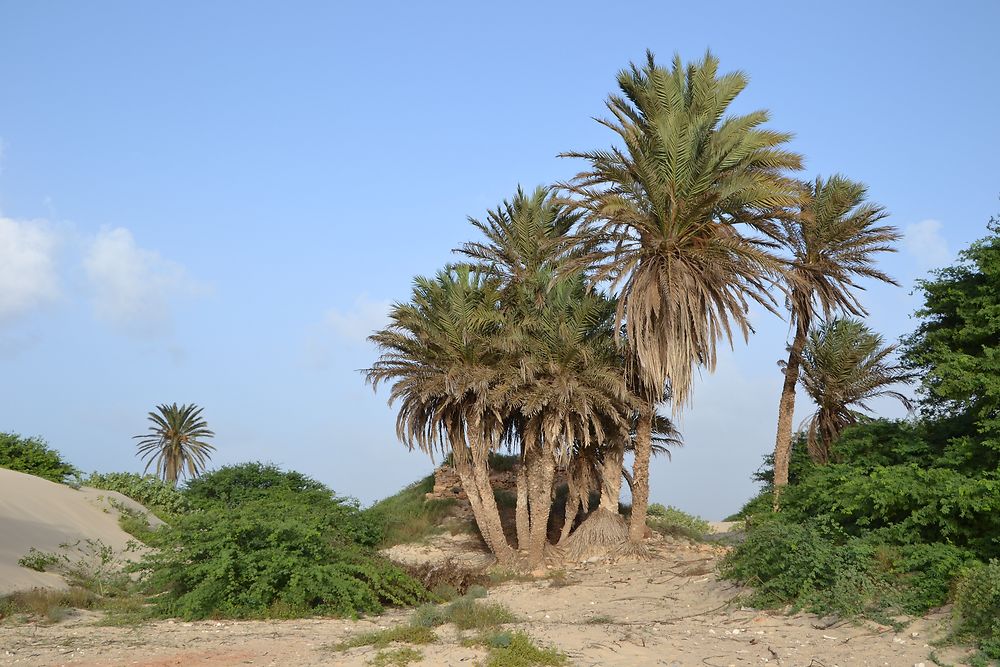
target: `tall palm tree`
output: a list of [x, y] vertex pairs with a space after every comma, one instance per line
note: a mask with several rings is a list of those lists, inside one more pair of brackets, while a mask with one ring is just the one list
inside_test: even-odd
[[815, 462], [823, 464], [831, 461], [831, 446], [845, 428], [856, 423], [860, 414], [859, 410], [870, 411], [868, 401], [877, 397], [886, 396], [897, 399], [909, 410], [911, 402], [905, 395], [888, 387], [911, 380], [912, 374], [889, 358], [897, 346], [884, 344], [883, 338], [866, 327], [862, 322], [852, 319], [834, 319], [811, 330], [802, 355], [803, 386], [818, 408], [805, 422], [809, 453]]
[[382, 350], [379, 359], [365, 372], [367, 381], [377, 390], [379, 383], [392, 382], [389, 404], [399, 403], [396, 425], [398, 438], [410, 448], [416, 447], [429, 454], [451, 454], [484, 539], [501, 564], [512, 565], [516, 555], [505, 538], [489, 477], [488, 454], [497, 447], [504, 420], [494, 406], [492, 392], [502, 374], [498, 366], [499, 355], [496, 339], [502, 328], [498, 284], [464, 264], [440, 271], [433, 279], [419, 277], [415, 280], [410, 303], [396, 303], [390, 311], [390, 325], [368, 337]]
[[676, 56], [670, 69], [657, 65], [651, 52], [643, 68], [633, 65], [617, 75], [622, 96], [611, 95], [606, 103], [612, 117], [599, 121], [616, 133], [623, 146], [563, 155], [587, 160], [590, 166], [565, 187], [590, 221], [584, 236], [603, 245], [585, 258], [596, 266], [595, 279], [607, 279], [619, 294], [617, 319], [624, 323], [631, 364], [647, 404], [638, 423], [634, 472], [635, 493], [630, 531], [632, 541], [640, 542], [645, 531], [653, 414], [669, 383], [676, 412], [688, 403], [695, 364], [714, 371], [717, 341], [724, 336], [731, 342], [734, 328], [747, 338], [751, 329], [747, 313], [751, 301], [775, 309], [769, 288], [779, 267], [767, 237], [779, 237], [778, 220], [795, 204], [797, 185], [785, 172], [801, 168], [801, 156], [784, 148], [792, 135], [763, 128], [769, 117], [766, 111], [726, 116], [728, 106], [748, 83], [741, 71], [718, 76], [718, 60], [709, 53], [699, 62], [684, 66]]
[[855, 281], [859, 278], [868, 278], [894, 284], [899, 284], [874, 266], [874, 256], [879, 253], [895, 251], [891, 244], [901, 237], [894, 226], [879, 224], [887, 215], [884, 208], [866, 201], [866, 186], [836, 174], [828, 179], [817, 178], [804, 186], [796, 214], [784, 220], [783, 242], [790, 254], [785, 275], [787, 302], [794, 334], [783, 369], [784, 381], [779, 405], [775, 453], [775, 508], [779, 506], [780, 491], [787, 483], [792, 440], [792, 423], [801, 356], [812, 322], [820, 314], [828, 320], [838, 311], [858, 316], [867, 314], [853, 290], [860, 288]]
[[144, 473], [155, 463], [156, 475], [175, 486], [183, 474], [193, 478], [205, 470], [206, 465], [215, 447], [204, 440], [214, 436], [206, 421], [201, 415], [203, 409], [193, 404], [179, 406], [175, 403], [157, 405], [157, 412], [148, 412], [148, 420], [152, 423], [147, 432], [133, 437], [139, 441], [137, 455], [148, 461]]

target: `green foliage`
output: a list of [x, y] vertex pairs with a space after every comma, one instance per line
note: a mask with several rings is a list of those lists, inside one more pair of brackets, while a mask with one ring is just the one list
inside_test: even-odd
[[988, 656], [995, 659], [1000, 659], [1000, 561], [992, 560], [986, 564], [981, 563], [966, 570], [958, 581], [956, 592], [955, 609], [957, 617], [956, 632], [960, 637], [978, 639], [981, 650]]
[[508, 632], [504, 631], [480, 636], [474, 643], [487, 647], [489, 654], [485, 663], [485, 667], [514, 667], [559, 666], [568, 664], [568, 657], [553, 648], [540, 648], [536, 646], [528, 635], [522, 632]]
[[382, 537], [379, 546], [383, 548], [403, 543], [417, 541], [442, 530], [442, 522], [447, 517], [456, 502], [450, 499], [426, 499], [425, 495], [433, 490], [435, 476], [431, 475], [407, 487], [396, 494], [380, 501], [364, 511], [367, 518], [381, 531]]
[[647, 510], [647, 524], [652, 529], [665, 535], [680, 536], [687, 537], [691, 539], [700, 539], [711, 530], [708, 522], [700, 517], [685, 512], [672, 506], [666, 507], [658, 503], [652, 503]]
[[423, 657], [422, 653], [414, 649], [407, 647], [403, 647], [393, 650], [381, 651], [366, 664], [376, 667], [405, 667], [411, 663], [421, 661]]
[[513, 622], [517, 619], [508, 609], [499, 604], [477, 602], [487, 592], [481, 587], [472, 587], [465, 595], [443, 606], [424, 605], [417, 609], [411, 618], [410, 624], [417, 627], [434, 627], [448, 623], [454, 624], [461, 630], [477, 629], [482, 630]]
[[37, 571], [43, 572], [59, 563], [60, 559], [58, 555], [47, 552], [43, 552], [31, 546], [28, 553], [18, 560], [18, 565]]
[[377, 648], [384, 648], [395, 642], [421, 645], [437, 642], [437, 636], [430, 628], [410, 625], [403, 625], [366, 633], [355, 636], [334, 646], [334, 650], [343, 651], [364, 646], [371, 646]]
[[49, 448], [45, 441], [36, 437], [25, 437], [12, 433], [0, 433], [0, 467], [37, 476], [58, 483], [67, 483], [71, 480], [79, 477], [80, 471], [64, 460], [56, 450]]
[[786, 605], [822, 614], [835, 613], [849, 617], [863, 615], [883, 618], [886, 611], [901, 613], [923, 613], [948, 601], [953, 580], [968, 565], [976, 562], [973, 553], [949, 544], [933, 543], [903, 544], [889, 531], [872, 532], [863, 538], [850, 536], [828, 518], [795, 520], [785, 515], [758, 516], [745, 541], [731, 551], [721, 565], [721, 575], [754, 587], [750, 603], [762, 607], [781, 607]]
[[152, 475], [140, 475], [133, 473], [101, 473], [93, 472], [82, 481], [82, 485], [99, 489], [118, 492], [138, 502], [162, 518], [166, 518], [187, 512], [190, 508], [190, 504], [183, 494], [172, 485]]
[[237, 465], [226, 466], [189, 481], [182, 494], [193, 507], [204, 509], [226, 508], [235, 510], [256, 503], [264, 507], [293, 507], [293, 512], [312, 513], [316, 522], [335, 535], [343, 543], [355, 543], [364, 547], [373, 547], [381, 542], [382, 535], [377, 525], [367, 516], [359, 511], [357, 502], [353, 499], [338, 497], [322, 483], [296, 471], [284, 471], [272, 464], [251, 462]]
[[[250, 467], [246, 470], [262, 470], [265, 479], [295, 481], [293, 488], [283, 482], [237, 490], [243, 475], [224, 470], [199, 479], [198, 511], [184, 515], [154, 533], [152, 542], [159, 550], [146, 555], [138, 567], [158, 613], [189, 618], [295, 616], [313, 614], [354, 615], [358, 613], [379, 613], [385, 605], [412, 605], [428, 599], [426, 589], [370, 548], [378, 535], [354, 504], [337, 497], [316, 482], [297, 474], [276, 473], [271, 467]], [[213, 503], [205, 498], [222, 498]]]

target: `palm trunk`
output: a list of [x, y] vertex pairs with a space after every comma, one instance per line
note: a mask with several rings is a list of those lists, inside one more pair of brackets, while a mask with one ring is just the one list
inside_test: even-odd
[[780, 510], [780, 493], [788, 483], [789, 467], [792, 444], [792, 431], [795, 403], [795, 395], [802, 353], [807, 339], [809, 322], [801, 314], [797, 318], [796, 334], [789, 352], [788, 360], [784, 370], [784, 381], [779, 406], [776, 440], [774, 455], [774, 493], [773, 506], [775, 511]]
[[528, 549], [530, 538], [530, 527], [528, 479], [527, 463], [525, 453], [522, 453], [521, 461], [516, 474], [516, 513], [515, 517], [518, 549], [524, 551]]
[[624, 455], [624, 442], [605, 453], [602, 465], [602, 471], [600, 508], [618, 514], [622, 480], [622, 467]]
[[492, 486], [490, 482], [488, 462], [489, 450], [481, 434], [477, 433], [475, 428], [470, 428], [468, 434], [470, 442], [466, 462], [456, 466], [470, 502], [478, 526], [487, 545], [496, 557], [500, 565], [512, 566], [516, 559], [516, 555], [513, 549], [508, 543], [504, 534]]
[[529, 567], [534, 568], [542, 564], [547, 538], [548, 519], [551, 511], [551, 500], [555, 469], [555, 461], [549, 450], [551, 445], [540, 448], [536, 448], [536, 455], [531, 457], [528, 471], [530, 496], [530, 523], [528, 556], [529, 560]]
[[651, 405], [639, 415], [635, 443], [635, 457], [633, 467], [633, 499], [629, 530], [629, 540], [634, 543], [640, 543], [644, 538], [646, 530], [646, 519], [649, 495], [649, 467], [652, 448], [652, 424], [655, 405]]

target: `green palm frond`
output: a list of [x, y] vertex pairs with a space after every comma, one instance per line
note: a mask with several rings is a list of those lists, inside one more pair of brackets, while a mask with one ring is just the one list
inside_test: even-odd
[[897, 400], [910, 410], [909, 397], [889, 387], [910, 381], [913, 375], [891, 359], [896, 345], [885, 345], [882, 337], [868, 329], [861, 321], [850, 319], [833, 319], [811, 330], [802, 358], [803, 386], [818, 408], [804, 423], [809, 451], [814, 460], [823, 464], [831, 459], [831, 445], [846, 427], [856, 424], [861, 411], [870, 411], [869, 400], [886, 395]]
[[688, 402], [694, 365], [715, 369], [717, 340], [740, 334], [746, 339], [751, 330], [747, 312], [753, 302], [773, 311], [776, 306], [769, 291], [781, 270], [773, 249], [781, 231], [778, 222], [796, 204], [799, 185], [785, 173], [801, 168], [801, 157], [783, 148], [792, 136], [765, 128], [768, 112], [758, 111], [740, 116], [726, 116], [728, 106], [748, 83], [741, 72], [718, 75], [718, 60], [709, 53], [699, 62], [684, 66], [676, 56], [670, 69], [657, 65], [651, 52], [644, 67], [634, 65], [618, 74], [621, 96], [611, 96], [606, 103], [611, 116], [599, 121], [616, 133], [622, 145], [603, 150], [563, 154], [588, 161], [589, 167], [563, 186], [587, 221], [581, 236], [591, 245], [578, 263], [595, 265], [595, 281], [607, 280], [620, 294], [616, 316], [624, 325], [635, 370], [651, 396], [659, 397], [669, 381], [676, 409]]

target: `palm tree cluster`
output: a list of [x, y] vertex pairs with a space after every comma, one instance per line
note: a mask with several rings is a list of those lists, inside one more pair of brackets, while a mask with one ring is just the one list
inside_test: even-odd
[[[805, 183], [795, 178], [803, 158], [786, 147], [792, 135], [767, 128], [766, 110], [732, 116], [727, 109], [748, 83], [743, 72], [720, 74], [714, 55], [684, 66], [678, 56], [665, 68], [648, 52], [646, 62], [618, 73], [619, 94], [607, 98], [609, 117], [598, 121], [614, 132], [618, 144], [605, 149], [562, 154], [584, 162], [585, 168], [568, 182], [517, 195], [471, 225], [483, 236], [456, 249], [463, 259], [430, 278], [416, 278], [410, 301], [393, 306], [388, 327], [370, 336], [382, 355], [365, 373], [371, 385], [391, 384], [390, 403], [398, 404], [397, 434], [411, 448], [452, 456], [486, 543], [502, 563], [514, 564], [520, 557], [505, 535], [489, 478], [489, 453], [505, 449], [518, 455], [516, 526], [517, 547], [534, 567], [545, 557], [556, 470], [566, 470], [568, 491], [561, 543], [578, 554], [595, 545], [639, 551], [646, 527], [650, 455], [680, 441], [672, 422], [656, 410], [669, 402], [674, 417], [690, 403], [695, 370], [715, 370], [717, 343], [749, 338], [751, 304], [779, 315], [783, 296], [796, 332], [786, 365], [781, 414], [789, 423], [802, 358], [815, 314], [865, 313], [854, 292], [858, 276], [892, 282], [873, 266], [873, 255], [892, 250], [896, 229], [880, 224], [885, 210], [866, 201], [865, 186], [840, 176]], [[854, 413], [833, 407], [816, 422], [820, 441]], [[618, 512], [622, 478], [630, 483], [633, 501], [629, 523]], [[849, 402], [862, 403], [878, 388], [853, 377]], [[780, 421], [775, 460], [785, 451], [785, 421]], [[882, 364], [886, 357], [871, 350], [858, 363]], [[635, 453], [632, 473], [622, 469], [626, 450]], [[882, 380], [899, 380], [890, 366], [884, 366]], [[600, 505], [590, 508], [590, 493], [600, 493]]]

